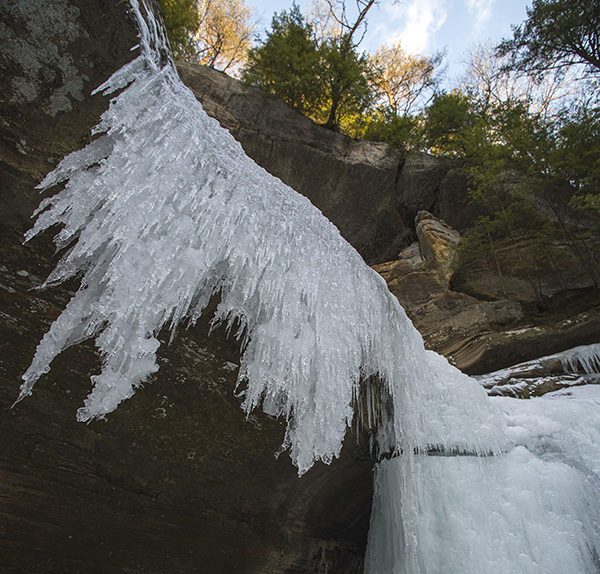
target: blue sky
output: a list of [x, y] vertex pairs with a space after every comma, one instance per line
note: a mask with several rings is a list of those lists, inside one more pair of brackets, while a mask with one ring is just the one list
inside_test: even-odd
[[[450, 83], [461, 75], [469, 46], [490, 41], [495, 43], [503, 37], [510, 35], [510, 25], [522, 23], [526, 15], [526, 6], [532, 4], [526, 0], [403, 0], [394, 3], [390, 0], [382, 0], [380, 4], [374, 7], [369, 14], [369, 26], [367, 35], [361, 47], [368, 51], [375, 51], [379, 45], [401, 39], [404, 47], [408, 51], [430, 55], [440, 50], [446, 50], [447, 76]], [[273, 12], [289, 8], [293, 0], [246, 0], [248, 4], [255, 7], [255, 13], [261, 27], [268, 27]], [[297, 2], [305, 14], [310, 0], [301, 0]], [[353, 0], [348, 0], [348, 5], [353, 4]]]

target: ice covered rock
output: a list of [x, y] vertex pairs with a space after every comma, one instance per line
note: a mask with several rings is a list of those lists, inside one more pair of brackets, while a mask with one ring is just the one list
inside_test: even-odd
[[521, 398], [527, 398], [537, 396], [563, 388], [594, 383], [600, 383], [600, 344], [580, 346], [557, 353], [522, 363], [484, 375], [477, 377], [492, 396], [513, 396]]
[[103, 360], [102, 372], [92, 377], [93, 389], [77, 416], [82, 421], [105, 416], [131, 395], [157, 368], [158, 333], [166, 326], [174, 334], [178, 324], [196, 322], [213, 296], [220, 300], [212, 321], [230, 325], [244, 349], [238, 379], [247, 413], [260, 405], [269, 414], [286, 417], [288, 424], [284, 445], [302, 474], [317, 460], [330, 461], [339, 454], [361, 381], [377, 375], [394, 405], [379, 429], [379, 445], [388, 450], [415, 450], [440, 447], [478, 452], [501, 449], [501, 423], [478, 386], [436, 354], [425, 352], [421, 338], [379, 275], [369, 268], [335, 228], [309, 201], [255, 164], [226, 130], [208, 117], [192, 93], [180, 82], [155, 19], [132, 0], [140, 31], [140, 54], [98, 89], [106, 93], [125, 88], [112, 102], [95, 131], [98, 137], [86, 147], [66, 157], [41, 183], [42, 189], [64, 182], [64, 190], [41, 203], [30, 237], [56, 224], [62, 225], [54, 240], [59, 248], [68, 248], [46, 284], [81, 276], [81, 287], [40, 343], [30, 368], [25, 372], [20, 398], [30, 394], [36, 380], [50, 368], [50, 363], [64, 348], [93, 337]]

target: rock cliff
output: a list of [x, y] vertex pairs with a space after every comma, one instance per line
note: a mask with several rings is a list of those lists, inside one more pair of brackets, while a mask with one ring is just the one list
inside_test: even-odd
[[[539, 292], [535, 293], [525, 273], [505, 273], [500, 278], [495, 268], [481, 261], [462, 261], [457, 250], [460, 234], [469, 228], [480, 213], [468, 200], [467, 182], [456, 162], [422, 153], [410, 153], [403, 158], [385, 144], [353, 140], [320, 127], [278, 99], [212, 69], [178, 62], [179, 74], [210, 114], [228, 129], [257, 163], [305, 195], [336, 224], [344, 236], [384, 277], [431, 348], [446, 356], [460, 368], [470, 373], [483, 373], [573, 346], [596, 342], [600, 336], [600, 301], [591, 281], [575, 262], [565, 266], [561, 275], [549, 268], [535, 275]], [[499, 245], [503, 258], [515, 258], [511, 245]], [[557, 252], [565, 251], [564, 246], [557, 246]], [[523, 267], [513, 261], [512, 268]], [[544, 299], [540, 307], [540, 292]]]
[[[0, 88], [0, 362], [3, 450], [0, 459], [3, 471], [0, 552], [5, 572], [83, 572], [159, 574], [169, 572], [361, 572], [370, 512], [372, 465], [364, 437], [349, 437], [340, 458], [330, 466], [318, 465], [299, 480], [287, 456], [273, 457], [283, 438], [284, 423], [258, 413], [246, 420], [233, 393], [238, 355], [222, 334], [208, 337], [203, 327], [179, 334], [173, 345], [164, 347], [159, 374], [104, 422], [76, 424], [74, 413], [85, 397], [90, 374], [98, 371], [99, 359], [91, 344], [78, 345], [62, 355], [37, 387], [34, 396], [10, 410], [18, 391], [19, 379], [32, 358], [36, 343], [72, 293], [72, 284], [46, 291], [34, 290], [56, 262], [48, 236], [23, 246], [22, 234], [39, 199], [34, 185], [67, 153], [82, 147], [109, 101], [90, 92], [131, 57], [130, 47], [137, 43], [135, 28], [124, 3], [107, 0], [13, 0], [0, 4], [0, 67], [4, 79]], [[348, 240], [385, 278], [431, 346], [471, 372], [482, 372], [597, 339], [600, 328], [598, 296], [582, 282], [551, 286], [552, 301], [542, 313], [518, 277], [511, 278], [502, 294], [491, 270], [461, 263], [456, 252], [460, 237], [477, 213], [465, 200], [465, 181], [452, 162], [417, 153], [403, 158], [385, 144], [354, 141], [318, 126], [278, 100], [213, 70], [179, 63], [179, 72], [210, 114], [232, 133], [258, 163], [304, 194], [334, 222]]]
[[217, 119], [242, 145], [247, 154], [264, 168], [307, 197], [337, 226], [341, 233], [357, 250], [369, 264], [381, 263], [391, 259], [415, 238], [414, 217], [420, 209], [432, 212], [460, 230], [467, 228], [478, 212], [466, 202], [466, 184], [452, 161], [415, 152], [404, 157], [385, 143], [356, 140], [319, 126], [278, 98], [207, 67], [178, 62], [177, 68], [181, 78], [192, 90], [209, 115]]
[[[461, 262], [458, 250], [461, 239], [460, 234], [443, 221], [422, 210], [416, 217], [417, 241], [400, 251], [398, 258], [374, 267], [386, 280], [391, 291], [397, 297], [424, 338], [427, 346], [445, 356], [463, 371], [473, 374], [482, 374], [520, 362], [580, 345], [596, 343], [600, 335], [600, 300], [594, 288], [586, 283], [578, 284], [575, 277], [571, 289], [554, 291], [545, 308], [540, 308], [530, 288], [521, 278], [509, 275], [504, 277], [505, 287], [503, 293], [499, 287], [499, 280], [493, 269], [478, 267], [476, 263]], [[553, 283], [548, 279], [548, 289], [553, 289]], [[576, 275], [578, 270], [573, 268], [572, 273]]]
[[3, 449], [0, 455], [2, 512], [0, 535], [1, 571], [15, 574], [80, 572], [165, 574], [175, 572], [222, 573], [361, 572], [370, 514], [372, 463], [366, 441], [348, 440], [341, 457], [330, 466], [319, 464], [300, 479], [286, 454], [274, 457], [284, 437], [285, 423], [258, 412], [246, 419], [234, 392], [239, 355], [222, 333], [208, 337], [206, 327], [180, 333], [170, 347], [162, 337], [161, 370], [142, 391], [106, 420], [85, 425], [75, 422], [75, 414], [88, 391], [89, 377], [99, 369], [99, 357], [90, 343], [75, 346], [58, 358], [30, 398], [12, 409], [21, 377], [32, 358], [37, 342], [71, 296], [73, 284], [43, 291], [35, 290], [57, 262], [47, 235], [23, 246], [22, 235], [40, 198], [34, 186], [64, 155], [89, 141], [91, 130], [108, 104], [108, 98], [88, 94], [132, 56], [130, 49], [137, 43], [135, 24], [128, 14], [126, 2], [65, 0], [14, 0], [0, 5], [0, 66], [2, 70], [0, 152], [0, 400]]

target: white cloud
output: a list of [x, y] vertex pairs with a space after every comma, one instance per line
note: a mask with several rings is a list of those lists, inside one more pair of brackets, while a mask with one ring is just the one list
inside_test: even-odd
[[488, 22], [491, 17], [492, 11], [492, 6], [495, 0], [465, 0], [467, 10], [475, 19], [475, 24], [476, 28], [481, 28]]
[[405, 50], [414, 53], [426, 53], [430, 47], [434, 35], [439, 30], [446, 20], [447, 15], [446, 0], [410, 0], [397, 4], [387, 4], [384, 8], [383, 21], [379, 22], [374, 31], [373, 40], [377, 39], [377, 44], [388, 43], [400, 39]]

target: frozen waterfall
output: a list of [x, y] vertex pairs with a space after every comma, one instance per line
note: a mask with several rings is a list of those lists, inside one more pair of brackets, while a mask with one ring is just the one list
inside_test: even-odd
[[459, 456], [430, 456], [398, 457], [376, 465], [374, 497], [365, 572], [371, 574], [453, 573], [460, 574], [532, 574], [597, 573], [600, 569], [600, 385], [571, 388], [569, 396], [552, 395], [526, 400], [498, 396], [489, 400], [503, 411], [507, 424], [506, 433], [511, 446], [501, 455], [489, 457]]
[[41, 203], [30, 237], [57, 223], [63, 227], [54, 240], [59, 248], [69, 247], [46, 283], [51, 284], [81, 274], [81, 287], [42, 340], [24, 378], [20, 398], [30, 394], [34, 384], [62, 349], [92, 336], [103, 358], [102, 372], [92, 378], [93, 390], [78, 413], [79, 421], [104, 416], [129, 397], [146, 377], [157, 370], [158, 333], [164, 325], [173, 332], [181, 322], [194, 323], [214, 294], [221, 298], [213, 321], [236, 324], [243, 351], [238, 383], [245, 389], [244, 408], [249, 411], [260, 405], [266, 412], [288, 418], [286, 445], [301, 474], [317, 460], [330, 461], [339, 454], [346, 429], [353, 418], [353, 403], [360, 381], [376, 374], [387, 386], [394, 406], [394, 418], [381, 426], [380, 444], [409, 451], [441, 447], [472, 452], [499, 452], [503, 446], [502, 420], [478, 385], [433, 353], [425, 352], [422, 340], [381, 277], [368, 266], [325, 217], [310, 202], [254, 163], [229, 133], [208, 117], [193, 94], [180, 82], [154, 18], [132, 1], [140, 30], [140, 55], [98, 88], [106, 93], [126, 87], [112, 102], [95, 131], [100, 136], [83, 149], [66, 157], [41, 183], [42, 190], [65, 181], [64, 190]]
[[[43, 190], [62, 183], [64, 189], [41, 203], [30, 237], [58, 223], [61, 228], [54, 240], [65, 252], [46, 285], [81, 276], [81, 287], [40, 342], [23, 382], [19, 399], [26, 397], [60, 352], [84, 339], [93, 338], [102, 358], [102, 372], [92, 378], [92, 390], [77, 416], [82, 422], [109, 414], [157, 369], [158, 333], [166, 326], [173, 335], [178, 325], [195, 323], [214, 295], [220, 300], [212, 322], [234, 324], [243, 352], [238, 381], [244, 392], [243, 409], [259, 408], [288, 420], [284, 445], [301, 474], [319, 460], [329, 462], [339, 455], [361, 382], [377, 375], [394, 405], [379, 427], [378, 445], [399, 457], [379, 466], [367, 571], [373, 573], [414, 572], [496, 572], [547, 571], [542, 569], [519, 570], [521, 564], [539, 564], [549, 543], [557, 555], [559, 532], [568, 538], [557, 564], [576, 565], [582, 573], [595, 559], [598, 537], [596, 517], [584, 502], [598, 499], [595, 477], [568, 459], [567, 447], [551, 460], [537, 450], [536, 436], [515, 438], [513, 424], [519, 413], [489, 399], [480, 385], [422, 346], [422, 339], [384, 283], [311, 203], [251, 161], [227, 131], [210, 118], [177, 76], [161, 30], [149, 10], [130, 0], [140, 31], [139, 55], [98, 89], [117, 94], [95, 130], [96, 140], [65, 158], [41, 184]], [[500, 541], [508, 550], [498, 558], [494, 541]], [[465, 568], [476, 560], [486, 567]], [[533, 513], [531, 523], [520, 509]], [[443, 456], [426, 456], [432, 450]]]

